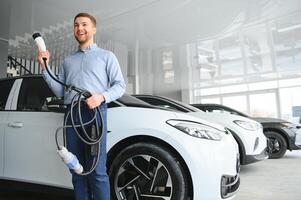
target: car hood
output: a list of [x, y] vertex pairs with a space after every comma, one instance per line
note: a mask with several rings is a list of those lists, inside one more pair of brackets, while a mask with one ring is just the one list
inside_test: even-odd
[[205, 117], [199, 116], [190, 115], [190, 113], [186, 113], [174, 112], [174, 114], [178, 117], [176, 118], [186, 120], [193, 121], [208, 125], [217, 129], [224, 131], [225, 129], [225, 127], [220, 124]]
[[257, 117], [253, 117], [255, 118], [251, 118], [253, 119], [257, 121], [257, 122], [264, 123], [273, 123], [277, 122], [278, 123], [283, 123], [288, 121], [286, 121], [281, 119], [275, 118], [269, 118]]
[[[207, 120], [203, 118], [199, 117], [192, 116], [185, 113], [183, 113], [162, 109], [157, 109], [138, 107], [115, 107], [117, 108], [112, 108], [108, 109], [108, 115], [109, 117], [113, 117], [112, 113], [116, 113], [113, 115], [116, 116], [114, 120], [116, 123], [117, 119], [117, 118], [121, 120], [118, 124], [124, 124], [124, 123], [128, 124], [132, 122], [131, 127], [143, 126], [141, 125], [145, 123], [147, 123], [144, 125], [151, 126], [153, 125], [151, 124], [160, 124], [164, 123], [168, 120], [172, 119], [181, 120], [192, 121], [204, 124], [215, 128], [222, 131], [225, 131], [225, 128], [219, 124]], [[133, 120], [124, 120], [128, 118], [129, 117], [133, 118], [131, 119]], [[110, 120], [107, 121], [110, 122]]]
[[236, 120], [245, 121], [259, 124], [258, 122], [252, 119], [240, 116], [227, 113], [219, 113], [209, 112], [205, 112], [199, 111], [201, 112], [189, 112], [189, 114], [212, 122], [218, 123], [224, 126], [233, 130], [234, 131], [238, 131], [238, 129], [242, 129], [241, 128], [233, 122]]

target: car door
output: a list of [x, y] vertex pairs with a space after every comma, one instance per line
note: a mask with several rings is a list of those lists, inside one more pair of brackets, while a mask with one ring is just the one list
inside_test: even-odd
[[55, 142], [55, 129], [63, 124], [63, 113], [50, 112], [47, 108], [46, 103], [46, 99], [52, 98], [54, 96], [42, 78], [29, 77], [23, 79], [19, 92], [15, 92], [14, 98], [17, 99], [14, 111], [10, 112], [8, 116], [8, 121], [5, 133], [5, 143], [4, 147], [5, 155], [5, 160], [4, 173], [6, 177], [19, 180], [49, 185], [67, 187], [71, 186], [70, 176], [68, 171], [57, 154]]
[[13, 91], [11, 94], [11, 92], [14, 81], [15, 80], [11, 79], [9, 80], [4, 80], [0, 81], [0, 125], [0, 177], [4, 176], [3, 175], [4, 163], [4, 134], [6, 125], [5, 121], [6, 122], [8, 115], [8, 111], [10, 102], [11, 101], [7, 100], [12, 98], [9, 98], [10, 94], [10, 92], [12, 97]]

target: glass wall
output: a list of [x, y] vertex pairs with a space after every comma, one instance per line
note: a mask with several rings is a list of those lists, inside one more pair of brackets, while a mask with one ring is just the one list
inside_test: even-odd
[[[294, 93], [301, 84], [298, 78], [301, 78], [301, 4], [284, 1], [271, 0], [262, 10], [253, 10], [264, 4], [259, 0], [251, 1], [256, 6], [246, 7], [245, 1], [221, 1], [213, 6], [211, 1], [159, 1], [147, 0], [143, 1], [133, 0], [124, 1], [114, 0], [110, 1], [94, 0], [84, 3], [78, 0], [74, 0], [71, 4], [67, 1], [53, 3], [49, 0], [30, 0], [26, 1], [10, 0], [9, 55], [16, 58], [32, 72], [39, 73], [36, 60], [36, 47], [31, 37], [32, 32], [38, 31], [43, 34], [46, 44], [52, 55], [51, 66], [59, 66], [64, 57], [77, 49], [77, 44], [73, 37], [73, 16], [82, 11], [91, 13], [98, 19], [96, 40], [97, 44], [103, 48], [114, 52], [117, 56], [127, 83], [127, 92], [163, 95], [190, 103], [208, 102], [224, 104], [253, 115], [279, 117], [286, 119], [295, 119], [294, 112], [298, 106], [298, 98]], [[269, 107], [261, 106], [267, 102], [256, 100], [268, 98], [271, 103]], [[23, 74], [20, 70], [13, 74]], [[296, 99], [293, 103], [288, 103], [292, 99]]]
[[241, 111], [245, 113], [249, 113], [248, 112], [247, 96], [245, 95], [236, 95], [238, 96], [234, 96], [224, 97], [222, 99], [222, 104], [227, 106], [230, 107], [235, 108], [237, 110]]
[[273, 38], [274, 42], [274, 47], [276, 56], [275, 57], [275, 65], [277, 69], [281, 74], [286, 75], [295, 71], [299, 71], [301, 63], [301, 13], [291, 16], [282, 18], [278, 20], [273, 22], [272, 31]]
[[248, 28], [243, 31], [242, 36], [243, 44], [244, 48], [243, 51], [245, 55], [245, 61], [247, 70], [247, 74], [268, 72], [273, 70], [272, 60], [271, 53], [272, 49], [271, 46], [271, 42], [269, 38], [269, 30], [268, 23], [266, 24], [260, 24], [254, 27]]
[[244, 73], [244, 63], [242, 49], [242, 43], [240, 35], [236, 33], [218, 40], [218, 48], [219, 60], [220, 72], [220, 76], [232, 76], [243, 75]]
[[249, 112], [251, 116], [258, 117], [272, 117], [274, 118], [279, 116], [278, 113], [277, 104], [277, 100], [276, 96], [274, 92], [269, 92], [265, 91], [267, 92], [257, 94], [253, 94], [249, 95], [250, 106], [250, 110]]
[[281, 109], [282, 113], [281, 114], [281, 118], [287, 120], [292, 121], [296, 123], [300, 123], [301, 121], [300, 122], [301, 117], [300, 112], [297, 112], [298, 109], [300, 109], [301, 103], [301, 86], [299, 87], [292, 87], [280, 89], [280, 95]]
[[[300, 76], [301, 78], [301, 11], [296, 13], [277, 18], [244, 25], [241, 29], [218, 37], [214, 40], [202, 41], [195, 44], [189, 44], [192, 46], [211, 43], [217, 73], [209, 79], [202, 79], [194, 89], [194, 97], [193, 101], [196, 103], [221, 103], [247, 113], [255, 117], [278, 117], [290, 121], [299, 122], [300, 118], [300, 114], [297, 110], [301, 108], [301, 96], [299, 95], [301, 87]], [[205, 72], [201, 72], [200, 77], [204, 77]]]

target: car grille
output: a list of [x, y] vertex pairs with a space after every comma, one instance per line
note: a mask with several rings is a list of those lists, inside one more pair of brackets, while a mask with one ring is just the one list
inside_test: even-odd
[[223, 199], [231, 196], [235, 194], [239, 187], [240, 183], [240, 178], [238, 173], [236, 176], [230, 176], [226, 175], [222, 176], [221, 181], [221, 196]]
[[226, 198], [231, 196], [235, 194], [239, 187], [240, 183], [240, 179], [239, 175], [240, 171], [240, 156], [241, 155], [237, 154], [236, 165], [236, 172], [237, 172], [236, 176], [232, 176], [226, 175], [222, 176], [221, 181], [221, 196], [222, 198]]

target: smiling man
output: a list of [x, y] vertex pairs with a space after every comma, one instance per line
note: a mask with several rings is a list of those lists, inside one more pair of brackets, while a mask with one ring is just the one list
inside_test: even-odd
[[[106, 116], [107, 108], [106, 104], [122, 96], [125, 90], [125, 84], [118, 61], [112, 52], [99, 48], [94, 42], [94, 36], [96, 33], [96, 19], [91, 15], [87, 13], [78, 13], [74, 19], [74, 36], [79, 44], [78, 50], [64, 59], [59, 71], [58, 78], [61, 82], [81, 88], [90, 92], [92, 96], [86, 99], [86, 105], [81, 113], [84, 121], [88, 121], [91, 114], [89, 109], [99, 107], [103, 115], [105, 131], [102, 136], [100, 147], [100, 152], [98, 165], [92, 173], [87, 176], [82, 176], [71, 171], [72, 175], [72, 182], [74, 187], [75, 197], [76, 200], [86, 200], [90, 199], [97, 200], [110, 200], [110, 189], [108, 176], [106, 170], [106, 133], [107, 121]], [[42, 67], [42, 73], [45, 80], [53, 91], [58, 97], [64, 97], [64, 102], [70, 111], [70, 104], [75, 94], [74, 92], [66, 91], [64, 87], [52, 79], [45, 69], [43, 62], [43, 57], [47, 57], [47, 62], [49, 62], [50, 53], [47, 51], [39, 51], [38, 60]], [[73, 128], [67, 128], [66, 132], [67, 146], [68, 150], [75, 154], [81, 163], [91, 163], [94, 157], [87, 153], [87, 147], [80, 141]], [[70, 124], [70, 120], [68, 117], [67, 124]]]

